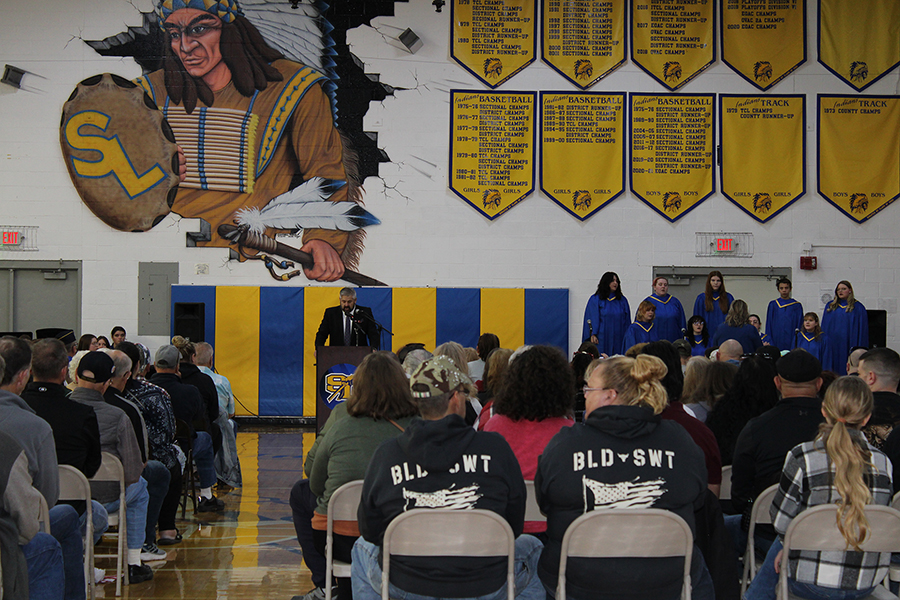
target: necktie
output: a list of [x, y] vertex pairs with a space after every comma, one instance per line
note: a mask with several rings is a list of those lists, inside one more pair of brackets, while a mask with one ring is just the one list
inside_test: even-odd
[[344, 320], [345, 325], [344, 330], [344, 346], [351, 346], [351, 329], [350, 318], [345, 313]]

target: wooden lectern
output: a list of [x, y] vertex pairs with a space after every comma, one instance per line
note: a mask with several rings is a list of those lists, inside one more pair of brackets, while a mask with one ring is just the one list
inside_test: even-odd
[[352, 374], [365, 356], [374, 351], [373, 347], [365, 346], [316, 346], [316, 420], [317, 434], [320, 433], [335, 406], [349, 398]]

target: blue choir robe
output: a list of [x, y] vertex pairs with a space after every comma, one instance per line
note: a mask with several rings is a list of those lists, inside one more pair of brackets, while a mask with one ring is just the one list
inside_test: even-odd
[[[719, 326], [724, 322], [727, 315], [727, 310], [723, 313], [718, 304], [719, 295], [713, 296], [713, 306], [711, 311], [706, 311], [705, 306], [705, 293], [701, 293], [697, 297], [694, 304], [693, 315], [703, 317], [706, 322], [708, 332], [716, 332]], [[734, 300], [733, 295], [727, 292], [727, 303], [729, 309]]]
[[765, 345], [767, 344], [772, 345], [772, 344], [771, 340], [767, 334], [761, 331], [759, 333], [761, 342]]
[[630, 327], [626, 330], [623, 345], [619, 353], [624, 354], [628, 349], [636, 344], [657, 341], [660, 339], [654, 322], [648, 324], [636, 321], [629, 326]]
[[[626, 330], [631, 320], [630, 310], [628, 300], [623, 296], [619, 299], [602, 300], [595, 294], [590, 297], [585, 310], [582, 340], [589, 341], [591, 329], [598, 340], [598, 348], [600, 352], [611, 356], [618, 353], [621, 348]], [[591, 319], [591, 328], [586, 322]]]
[[801, 303], [793, 299], [785, 300], [778, 298], [769, 302], [766, 319], [766, 333], [768, 337], [768, 342], [780, 350], [793, 349], [795, 333], [798, 329], [802, 331], [803, 327], [803, 316], [804, 312]]
[[830, 358], [828, 335], [823, 332], [817, 339], [811, 334], [805, 331], [800, 331], [797, 335], [797, 343], [793, 348], [800, 348], [806, 350], [819, 359], [824, 368], [828, 369], [827, 365]]
[[704, 344], [702, 335], [692, 335], [687, 340], [691, 345], [691, 352], [692, 356], [705, 356], [705, 352], [709, 347], [709, 341]]
[[666, 340], [674, 342], [679, 339], [683, 339], [686, 326], [686, 321], [683, 307], [679, 300], [670, 294], [663, 297], [657, 296], [654, 292], [644, 300], [650, 301], [655, 306], [656, 310], [654, 321], [654, 328], [658, 330], [659, 340]]
[[828, 341], [830, 352], [830, 361], [823, 361], [823, 368], [833, 371], [839, 375], [846, 375], [846, 364], [851, 348], [855, 346], [868, 347], [869, 343], [867, 311], [861, 302], [856, 302], [851, 312], [846, 312], [847, 304], [842, 304], [832, 311], [825, 310], [822, 317], [821, 328], [828, 336]]

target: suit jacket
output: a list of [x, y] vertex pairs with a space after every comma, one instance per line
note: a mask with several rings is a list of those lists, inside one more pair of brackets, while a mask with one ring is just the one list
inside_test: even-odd
[[[330, 346], [344, 346], [344, 329], [343, 312], [340, 306], [334, 306], [326, 309], [315, 339], [315, 346], [323, 346], [328, 339]], [[380, 347], [378, 331], [373, 318], [371, 308], [357, 305], [355, 309], [355, 314], [361, 317], [362, 322], [351, 326], [351, 346], [370, 346], [376, 349]]]

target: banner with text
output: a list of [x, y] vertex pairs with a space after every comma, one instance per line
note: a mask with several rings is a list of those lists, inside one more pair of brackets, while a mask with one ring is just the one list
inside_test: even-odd
[[452, 36], [451, 43], [451, 57], [483, 83], [494, 89], [508, 80], [536, 59], [536, 0], [452, 0], [451, 7]]
[[534, 116], [536, 97], [535, 92], [483, 92], [451, 89], [450, 189], [490, 220], [502, 214], [534, 190]]
[[838, 0], [819, 0], [819, 21], [818, 26], [819, 38], [818, 61], [840, 79], [858, 91], [864, 90], [900, 64], [900, 3], [896, 0], [870, 0], [860, 1]]
[[900, 129], [900, 96], [848, 96], [818, 95], [818, 192], [850, 218], [860, 223], [866, 221], [900, 196], [900, 138], [897, 134]]
[[767, 222], [806, 192], [805, 121], [805, 95], [778, 96], [719, 95], [721, 151], [721, 190], [726, 197], [758, 221]]
[[604, 94], [589, 92], [561, 93], [541, 92], [541, 190], [573, 216], [584, 221], [624, 192], [624, 163], [625, 159], [624, 114], [625, 93]]
[[632, 60], [641, 68], [669, 90], [677, 90], [695, 77], [715, 61], [714, 0], [633, 0], [632, 35]]
[[722, 59], [732, 69], [756, 87], [764, 91], [769, 89], [806, 61], [806, 0], [720, 0], [722, 4]]
[[542, 5], [542, 59], [575, 85], [583, 89], [588, 88], [624, 63], [627, 43], [625, 35], [626, 11], [626, 0], [599, 1], [595, 0], [543, 0]]
[[693, 94], [663, 95], [631, 94], [631, 191], [669, 221], [676, 221], [702, 202], [715, 191], [713, 172], [715, 142], [713, 128], [715, 113], [714, 94]]

